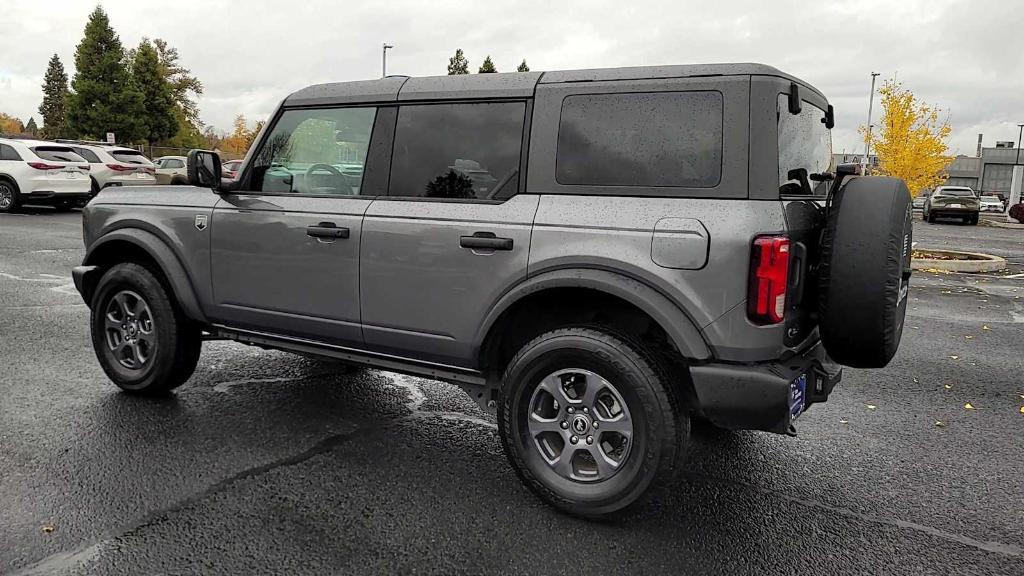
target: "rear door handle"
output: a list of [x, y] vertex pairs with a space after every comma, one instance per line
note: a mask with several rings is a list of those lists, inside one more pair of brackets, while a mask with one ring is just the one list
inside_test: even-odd
[[474, 249], [501, 250], [513, 250], [513, 238], [496, 237], [495, 234], [488, 232], [477, 232], [470, 236], [460, 236], [460, 247]]
[[308, 236], [317, 238], [334, 239], [342, 238], [343, 239], [348, 238], [350, 233], [348, 228], [344, 227], [338, 227], [332, 222], [321, 222], [315, 225], [311, 225], [306, 228], [306, 232]]

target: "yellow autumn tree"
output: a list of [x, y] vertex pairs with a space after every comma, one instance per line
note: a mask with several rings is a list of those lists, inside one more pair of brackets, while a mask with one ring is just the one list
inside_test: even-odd
[[[893, 79], [885, 81], [879, 92], [881, 98], [882, 118], [880, 127], [870, 134], [871, 146], [879, 160], [879, 168], [876, 173], [903, 179], [913, 196], [942, 184], [948, 177], [946, 170], [953, 158], [947, 154], [948, 148], [947, 141], [951, 131], [948, 121], [940, 118], [941, 110], [920, 100], [908, 89]], [[866, 141], [870, 138], [867, 126], [861, 126], [859, 131]]]
[[247, 126], [247, 121], [244, 115], [240, 114], [235, 118], [233, 125], [233, 132], [222, 141], [222, 145], [225, 151], [229, 152], [236, 155], [241, 155], [246, 152], [251, 141], [249, 137], [249, 132]]
[[23, 132], [24, 128], [20, 120], [4, 113], [0, 112], [0, 134], [5, 134], [16, 135]]

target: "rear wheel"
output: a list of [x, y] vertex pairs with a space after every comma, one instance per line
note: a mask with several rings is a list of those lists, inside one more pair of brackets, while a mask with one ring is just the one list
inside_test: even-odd
[[978, 213], [974, 213], [967, 218], [966, 222], [971, 225], [977, 225], [979, 220], [979, 215]]
[[94, 349], [101, 366], [112, 381], [125, 391], [140, 394], [157, 394], [167, 392], [185, 382], [193, 373], [201, 351], [201, 330], [186, 319], [170, 298], [167, 291], [153, 273], [141, 265], [128, 263], [117, 265], [108, 270], [99, 281], [92, 303], [91, 316], [91, 332]]
[[19, 201], [16, 186], [8, 180], [4, 179], [0, 179], [0, 213], [16, 212], [19, 207]]
[[563, 511], [579, 516], [595, 518], [622, 514], [638, 506], [669, 485], [679, 467], [687, 441], [689, 422], [671, 387], [673, 383], [658, 360], [628, 338], [602, 329], [575, 327], [555, 330], [541, 335], [525, 345], [508, 365], [503, 379], [501, 401], [498, 412], [499, 430], [507, 457], [524, 484], [544, 501]]

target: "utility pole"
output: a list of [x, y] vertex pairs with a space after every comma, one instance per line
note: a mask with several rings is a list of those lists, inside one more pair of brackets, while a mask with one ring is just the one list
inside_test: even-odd
[[873, 127], [872, 122], [873, 102], [875, 90], [875, 85], [876, 79], [880, 74], [875, 72], [871, 72], [871, 90], [869, 98], [869, 107], [867, 125], [867, 136], [864, 157], [862, 161], [862, 174], [867, 175], [867, 166], [869, 161], [872, 131]]
[[386, 60], [387, 50], [395, 47], [386, 43], [383, 43], [382, 58], [382, 78], [387, 76], [386, 67]]

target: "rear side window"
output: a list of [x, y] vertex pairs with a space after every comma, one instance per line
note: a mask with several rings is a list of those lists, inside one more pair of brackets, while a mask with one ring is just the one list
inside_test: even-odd
[[31, 149], [41, 160], [64, 162], [85, 162], [83, 158], [68, 147], [44, 146], [38, 146]]
[[21, 161], [22, 159], [16, 150], [12, 146], [4, 144], [0, 144], [0, 160], [11, 161]]
[[[779, 172], [780, 189], [786, 194], [800, 190], [800, 177], [789, 178], [791, 170], [801, 172], [805, 178], [812, 174], [830, 171], [832, 162], [831, 133], [824, 123], [825, 111], [806, 101], [802, 102], [801, 113], [794, 115], [788, 111], [788, 94], [779, 94], [777, 101], [778, 128]], [[824, 182], [818, 182], [814, 188], [814, 195], [823, 195], [829, 186]]]
[[475, 199], [490, 199], [518, 189], [520, 159], [526, 106], [524, 102], [484, 102], [450, 104], [408, 105], [400, 107], [395, 134], [389, 191], [389, 196]]
[[723, 96], [718, 91], [688, 91], [567, 96], [563, 101], [557, 142], [556, 181], [564, 185], [708, 188], [717, 186], [721, 179], [723, 140]]
[[101, 161], [97, 155], [92, 151], [85, 148], [74, 148], [74, 151], [81, 156], [90, 163], [100, 163]]
[[184, 168], [184, 162], [178, 159], [168, 159], [163, 162], [163, 168]]
[[111, 156], [116, 160], [123, 163], [136, 164], [147, 164], [148, 160], [143, 153], [132, 150], [116, 150], [110, 152]]

